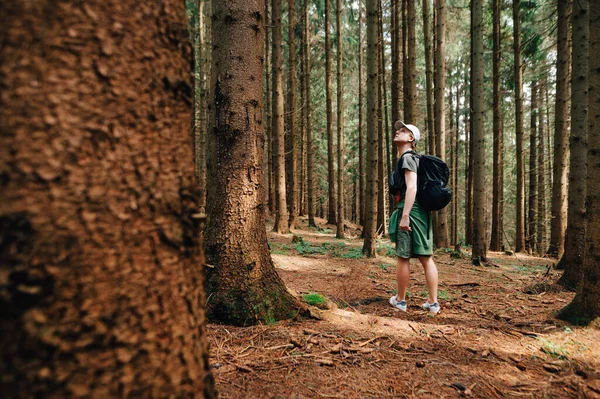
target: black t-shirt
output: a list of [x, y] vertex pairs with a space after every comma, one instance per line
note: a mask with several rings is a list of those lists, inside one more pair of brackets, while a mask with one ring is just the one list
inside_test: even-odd
[[400, 199], [404, 198], [406, 193], [407, 187], [405, 179], [405, 169], [412, 171], [417, 173], [419, 164], [419, 159], [418, 155], [414, 152], [410, 151], [405, 153], [399, 159], [396, 165], [391, 181], [391, 186], [395, 186], [395, 191], [400, 195]]

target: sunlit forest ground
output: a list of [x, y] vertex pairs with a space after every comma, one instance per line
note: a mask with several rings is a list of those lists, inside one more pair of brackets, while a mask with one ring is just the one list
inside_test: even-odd
[[570, 302], [574, 295], [553, 285], [560, 273], [552, 268], [553, 259], [492, 252], [488, 266], [472, 266], [467, 248], [460, 251], [441, 249], [434, 255], [440, 274], [441, 313], [433, 317], [419, 307], [427, 299], [422, 268], [416, 261], [411, 261], [411, 280], [408, 313], [391, 308], [387, 301], [395, 292], [395, 264], [393, 244], [383, 236], [378, 243], [378, 258], [367, 260], [361, 257], [362, 240], [357, 226], [350, 226], [345, 240], [335, 240], [335, 226], [327, 226], [325, 220], [317, 219], [318, 228], [307, 228], [307, 220], [301, 218], [299, 229], [288, 235], [269, 233], [270, 248], [278, 271], [289, 289], [315, 306], [315, 320], [295, 320], [247, 328], [208, 324], [211, 362], [221, 398], [308, 398], [409, 397], [424, 398], [457, 397], [497, 398], [510, 397], [600, 397], [600, 326], [574, 327], [554, 318], [554, 313]]

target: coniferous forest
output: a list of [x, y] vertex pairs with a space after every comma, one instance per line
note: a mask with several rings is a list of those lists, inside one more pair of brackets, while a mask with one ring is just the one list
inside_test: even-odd
[[[588, 0], [168, 0], [161, 2], [15, 0], [0, 5], [0, 391], [5, 398], [159, 398], [176, 397], [277, 398], [600, 397], [600, 79], [600, 8]], [[452, 201], [440, 210], [426, 211], [425, 234], [432, 251], [423, 253], [413, 210], [423, 206], [429, 154], [445, 161]], [[402, 255], [402, 237], [408, 237], [410, 255]]]

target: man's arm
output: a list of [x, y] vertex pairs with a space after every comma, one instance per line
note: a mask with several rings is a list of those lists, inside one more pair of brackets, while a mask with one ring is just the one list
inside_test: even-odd
[[417, 187], [417, 173], [411, 170], [405, 169], [405, 180], [407, 188], [405, 196], [405, 200], [404, 205], [402, 216], [399, 228], [402, 230], [411, 231], [409, 215], [414, 203], [416, 197]]

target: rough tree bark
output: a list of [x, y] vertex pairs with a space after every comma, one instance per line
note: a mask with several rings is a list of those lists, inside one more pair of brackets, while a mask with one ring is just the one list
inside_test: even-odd
[[[446, 146], [445, 143], [445, 90], [446, 70], [445, 54], [446, 4], [445, 0], [436, 0], [434, 5], [435, 9], [435, 32], [436, 48], [434, 53], [436, 74], [435, 72], [434, 108], [436, 152], [435, 153], [440, 159], [445, 159]], [[448, 239], [447, 208], [438, 211], [435, 219], [436, 223], [434, 229], [434, 239], [436, 247], [448, 247]]]
[[337, 157], [338, 169], [337, 176], [338, 180], [337, 215], [337, 221], [336, 238], [344, 238], [344, 173], [344, 142], [343, 91], [343, 75], [342, 30], [342, 24], [341, 20], [342, 12], [342, 0], [337, 0], [336, 5], [336, 32], [337, 36], [336, 40], [337, 48], [337, 142], [338, 140]]
[[547, 223], [546, 222], [547, 215], [546, 206], [547, 186], [546, 182], [547, 178], [546, 173], [546, 162], [548, 158], [545, 146], [546, 126], [549, 122], [544, 111], [546, 104], [545, 98], [546, 82], [544, 78], [540, 92], [540, 100], [541, 104], [540, 109], [538, 152], [537, 150], [538, 160], [538, 208], [536, 245], [539, 253], [545, 253]]
[[184, 2], [168, 0], [160, 4], [125, 1], [54, 2], [41, 0], [0, 3], [0, 88], [0, 306], [2, 395], [6, 397], [215, 397], [214, 387], [208, 364], [202, 270], [203, 260], [199, 245], [199, 227], [192, 215], [197, 212], [198, 184], [194, 171], [192, 119], [192, 49], [187, 36]]
[[377, 236], [376, 232], [378, 185], [377, 170], [378, 158], [377, 149], [378, 145], [377, 124], [376, 116], [377, 100], [377, 19], [378, 13], [377, 0], [366, 0], [367, 28], [367, 106], [366, 114], [367, 118], [367, 180], [365, 202], [365, 216], [363, 254], [367, 257], [375, 257], [376, 253], [376, 240]]
[[288, 0], [288, 68], [288, 84], [287, 91], [288, 95], [287, 102], [287, 123], [286, 148], [286, 179], [287, 187], [286, 191], [288, 204], [289, 216], [288, 222], [291, 229], [295, 229], [298, 212], [298, 186], [297, 171], [298, 167], [297, 158], [297, 140], [296, 117], [296, 88], [295, 33], [295, 25], [294, 0]]
[[359, 2], [358, 45], [358, 91], [359, 95], [358, 104], [358, 138], [359, 160], [359, 224], [365, 227], [365, 170], [364, 147], [364, 134], [363, 111], [363, 47], [362, 43], [363, 39], [362, 31], [363, 29], [362, 2]]
[[273, 231], [284, 234], [289, 232], [288, 214], [286, 196], [285, 155], [284, 119], [282, 57], [282, 37], [281, 4], [280, 0], [272, 0], [271, 5], [272, 21], [273, 25], [272, 36], [272, 109], [271, 117], [272, 119], [272, 126], [271, 131], [273, 138], [274, 176], [274, 180], [276, 199], [275, 221]]
[[314, 209], [314, 195], [313, 172], [313, 160], [314, 148], [312, 140], [310, 88], [310, 72], [311, 68], [310, 53], [310, 28], [309, 9], [308, 4], [309, 0], [305, 0], [305, 6], [304, 10], [305, 18], [305, 24], [304, 28], [305, 36], [305, 65], [306, 97], [306, 109], [307, 147], [307, 192], [308, 220], [309, 226], [316, 227]]
[[433, 58], [432, 51], [431, 28], [431, 15], [429, 5], [429, 0], [423, 0], [422, 9], [423, 7], [423, 22], [425, 58], [426, 80], [427, 121], [428, 147], [429, 154], [435, 153], [434, 149], [435, 141], [434, 116], [433, 79]]
[[501, 9], [500, 4], [500, 0], [493, 0], [493, 77], [493, 177], [492, 214], [490, 250], [495, 251], [501, 251], [504, 237], [503, 220], [504, 213], [503, 210], [504, 199], [503, 192], [503, 172], [504, 144], [502, 126], [502, 113], [500, 89], [501, 38], [500, 29]]
[[527, 235], [526, 238], [526, 249], [532, 253], [536, 253], [536, 219], [538, 218], [537, 199], [538, 194], [537, 191], [538, 186], [537, 183], [537, 122], [538, 112], [538, 99], [537, 101], [538, 86], [535, 82], [531, 82], [530, 86], [531, 96], [530, 123], [530, 142], [529, 149], [530, 153], [529, 160], [529, 182], [528, 205]]
[[336, 224], [337, 220], [336, 215], [336, 202], [335, 179], [334, 156], [333, 120], [332, 101], [332, 89], [331, 66], [330, 21], [330, 2], [333, 0], [325, 0], [325, 40], [326, 66], [325, 70], [326, 88], [326, 105], [327, 135], [327, 148], [328, 170], [328, 205], [327, 224]]
[[[560, 318], [569, 320], [578, 324], [598, 318], [600, 314], [600, 248], [598, 244], [600, 240], [600, 186], [598, 182], [600, 178], [600, 60], [600, 7], [588, 7], [590, 11], [589, 36], [589, 127], [587, 161], [589, 166], [587, 172], [586, 187], [587, 191], [586, 198], [587, 209], [586, 214], [588, 218], [586, 232], [583, 276], [576, 295], [572, 302], [559, 314]], [[579, 3], [584, 7], [587, 1], [583, 0]], [[574, 42], [574, 46], [581, 44]]]
[[473, 80], [471, 85], [473, 92], [473, 154], [474, 172], [473, 197], [474, 219], [472, 261], [476, 265], [486, 261], [486, 201], [485, 178], [485, 146], [484, 117], [484, 89], [483, 82], [484, 76], [483, 53], [484, 48], [483, 43], [484, 28], [483, 23], [483, 0], [473, 0], [473, 28], [472, 32], [473, 52]]
[[589, 33], [589, 0], [579, 0], [573, 3], [573, 38], [571, 123], [570, 146], [570, 156], [568, 224], [567, 225], [564, 254], [560, 262], [565, 270], [558, 283], [572, 289], [576, 289], [582, 278], [586, 231], [585, 226], [586, 219], [585, 200], [586, 190], [585, 181], [588, 165], [587, 161], [588, 133], [588, 81]]
[[571, 39], [570, 22], [572, 7], [572, 0], [558, 0], [557, 57], [555, 119], [554, 144], [554, 167], [553, 172], [551, 234], [547, 255], [558, 258], [562, 256], [564, 249], [565, 232], [567, 224], [567, 189], [568, 143], [569, 139], [568, 124], [569, 116], [568, 112], [569, 96], [570, 43]]
[[[215, 109], [208, 153], [209, 187], [207, 207], [209, 219], [205, 234], [207, 262], [214, 267], [207, 270], [208, 313], [210, 318], [237, 325], [271, 322], [295, 316], [297, 309], [296, 300], [288, 291], [276, 272], [270, 256], [265, 227], [265, 214], [260, 197], [261, 165], [263, 154], [264, 133], [262, 121], [263, 111], [261, 74], [263, 66], [264, 20], [259, 0], [231, 0], [215, 4], [213, 15], [213, 63], [212, 86], [214, 95], [211, 105]], [[275, 0], [273, 6], [273, 19], [278, 20], [279, 10]], [[282, 219], [283, 224], [287, 225], [287, 219]], [[278, 41], [276, 31], [274, 41]], [[276, 64], [277, 56], [274, 50]]]
[[525, 179], [524, 156], [523, 107], [522, 80], [521, 41], [520, 16], [520, 0], [513, 0], [513, 41], [514, 63], [515, 89], [515, 118], [517, 173], [516, 224], [515, 251], [520, 252], [524, 250], [525, 246]]
[[406, 0], [406, 20], [407, 24], [406, 28], [407, 38], [407, 69], [407, 81], [405, 104], [405, 110], [404, 119], [405, 123], [418, 124], [416, 119], [417, 115], [416, 111], [417, 107], [417, 99], [416, 78], [417, 74], [416, 63], [416, 21], [415, 0]]

